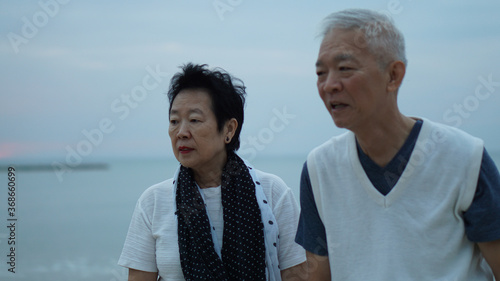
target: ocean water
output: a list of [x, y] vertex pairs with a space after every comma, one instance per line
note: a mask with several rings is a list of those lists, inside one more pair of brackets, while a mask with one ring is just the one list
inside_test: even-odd
[[[16, 172], [16, 214], [15, 243], [16, 253], [15, 273], [9, 272], [8, 257], [12, 245], [8, 245], [10, 234], [8, 218], [7, 193], [7, 168], [4, 164], [0, 172], [0, 181], [3, 186], [0, 191], [0, 280], [26, 280], [49, 281], [67, 280], [82, 281], [116, 281], [127, 280], [127, 270], [117, 265], [128, 227], [137, 199], [147, 187], [172, 177], [178, 164], [176, 160], [142, 159], [106, 161], [106, 168], [77, 170], [64, 174], [61, 182], [50, 167], [19, 166]], [[279, 157], [255, 161], [256, 168], [280, 175], [291, 187], [298, 196], [298, 183], [302, 166], [304, 157]]]
[[[132, 213], [138, 198], [147, 187], [171, 177], [177, 165], [176, 159], [130, 159], [128, 160], [115, 160], [106, 162], [107, 168], [77, 170], [63, 175], [61, 182], [51, 169], [18, 169], [16, 176], [16, 220], [15, 238], [16, 256], [15, 273], [9, 272], [8, 256], [11, 247], [8, 243], [10, 234], [7, 209], [7, 172], [4, 166], [0, 172], [0, 181], [3, 186], [0, 191], [0, 280], [23, 280], [52, 281], [64, 280], [83, 281], [118, 281], [127, 280], [127, 270], [117, 265]], [[289, 185], [298, 200], [300, 172], [306, 155], [262, 158], [252, 161], [256, 168], [278, 175]], [[500, 154], [492, 154], [498, 166], [500, 159]]]

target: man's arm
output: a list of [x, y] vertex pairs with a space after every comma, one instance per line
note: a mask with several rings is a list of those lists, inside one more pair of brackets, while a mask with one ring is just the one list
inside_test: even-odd
[[306, 250], [307, 265], [308, 279], [306, 280], [313, 281], [327, 281], [331, 280], [330, 268], [328, 256], [320, 256]]
[[300, 264], [283, 270], [281, 270], [281, 277], [282, 281], [307, 281], [307, 264], [308, 263], [304, 262]]
[[496, 280], [500, 280], [500, 240], [496, 240], [496, 241], [477, 243], [480, 249], [483, 256], [491, 268], [495, 277]]
[[[477, 186], [473, 201], [469, 208], [464, 214], [464, 220], [466, 223], [466, 232], [469, 240], [477, 243], [483, 256], [491, 268], [497, 281], [500, 281], [500, 201], [500, 173], [495, 163], [485, 148], [484, 148]], [[477, 242], [479, 241], [492, 241], [490, 242]]]
[[331, 280], [325, 228], [321, 219], [315, 202], [306, 161], [303, 166], [300, 185], [300, 196], [301, 210], [296, 237], [296, 242], [304, 247], [306, 251], [306, 255], [307, 263], [305, 267], [306, 280], [314, 281]]

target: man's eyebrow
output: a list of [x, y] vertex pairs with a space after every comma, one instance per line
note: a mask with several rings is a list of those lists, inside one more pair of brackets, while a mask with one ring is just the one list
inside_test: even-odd
[[355, 57], [351, 54], [346, 53], [342, 53], [335, 56], [333, 60], [336, 61], [357, 61]]
[[201, 109], [195, 108], [193, 109], [191, 109], [187, 112], [191, 114], [191, 113], [195, 113], [203, 115], [203, 111]]
[[[358, 61], [355, 57], [354, 55], [347, 53], [342, 53], [335, 56], [332, 61], [338, 63], [338, 62], [347, 61], [351, 61], [356, 62]], [[324, 65], [324, 64], [322, 61], [318, 60], [315, 65], [316, 67], [320, 67]]]

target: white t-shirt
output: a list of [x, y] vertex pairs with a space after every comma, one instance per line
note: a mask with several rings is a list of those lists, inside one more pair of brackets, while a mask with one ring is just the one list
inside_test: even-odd
[[207, 188], [201, 189], [203, 199], [205, 203], [208, 216], [211, 223], [211, 226], [215, 228], [215, 232], [217, 236], [218, 245], [222, 245], [223, 227], [224, 229], [223, 213], [221, 197], [221, 186], [217, 187]]
[[[138, 200], [131, 222], [123, 250], [119, 260], [118, 264], [125, 267], [148, 272], [158, 272], [162, 280], [184, 280], [180, 262], [177, 231], [177, 219], [174, 213], [175, 209], [172, 179], [168, 180], [152, 186], [145, 191]], [[305, 261], [305, 250], [294, 241], [298, 220], [299, 212], [298, 205], [291, 191], [281, 179], [274, 175], [255, 170], [278, 225], [280, 241], [278, 251], [278, 258], [281, 270], [297, 265]], [[222, 246], [223, 220], [220, 193], [220, 187], [216, 188], [210, 188], [202, 190], [204, 198], [212, 225], [216, 228], [217, 238]]]

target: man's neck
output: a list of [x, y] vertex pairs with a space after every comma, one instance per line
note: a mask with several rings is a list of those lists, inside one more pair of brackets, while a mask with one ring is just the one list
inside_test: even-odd
[[387, 119], [383, 122], [375, 122], [369, 126], [367, 126], [362, 130], [355, 131], [356, 138], [361, 148], [366, 155], [381, 167], [385, 167], [395, 156], [404, 144], [410, 133], [416, 121], [413, 119], [400, 114], [394, 118]]

